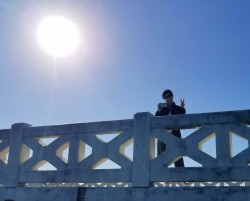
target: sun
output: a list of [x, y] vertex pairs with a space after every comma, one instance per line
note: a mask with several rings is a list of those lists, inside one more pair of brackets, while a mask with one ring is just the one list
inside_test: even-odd
[[67, 19], [61, 16], [51, 16], [42, 20], [38, 26], [37, 32], [37, 36], [38, 42], [45, 52], [54, 56], [55, 57], [63, 57], [72, 55], [77, 49], [79, 47], [80, 43], [80, 35], [77, 27], [74, 23]]

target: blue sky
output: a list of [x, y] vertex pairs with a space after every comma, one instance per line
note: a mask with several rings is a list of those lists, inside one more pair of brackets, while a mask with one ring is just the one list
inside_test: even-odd
[[[150, 112], [154, 114], [157, 108], [157, 104], [162, 101], [161, 96], [163, 90], [169, 88], [174, 92], [174, 98], [178, 105], [180, 98], [185, 98], [187, 113], [199, 113], [221, 111], [249, 109], [250, 98], [249, 93], [250, 80], [249, 76], [250, 50], [250, 0], [236, 0], [206, 1], [190, 0], [124, 1], [120, 0], [50, 1], [33, 1], [29, 0], [19, 1], [0, 0], [0, 120], [0, 129], [10, 128], [13, 123], [25, 122], [34, 126], [43, 125], [123, 119], [131, 119], [136, 112]], [[36, 37], [37, 26], [42, 19], [51, 15], [60, 15], [70, 19], [78, 25], [83, 41], [78, 52], [71, 57], [55, 60], [39, 47]]]

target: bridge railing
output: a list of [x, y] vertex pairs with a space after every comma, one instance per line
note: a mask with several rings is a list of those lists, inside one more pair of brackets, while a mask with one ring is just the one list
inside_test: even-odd
[[[33, 127], [24, 123], [13, 124], [11, 129], [0, 130], [0, 184], [4, 187], [15, 187], [35, 183], [61, 183], [65, 184], [80, 183], [129, 183], [134, 187], [149, 187], [152, 183], [165, 181], [174, 182], [199, 182], [250, 181], [250, 151], [249, 147], [250, 131], [248, 125], [250, 121], [250, 110], [196, 114], [192, 114], [160, 117], [155, 117], [149, 113], [136, 113], [134, 119], [98, 122]], [[233, 134], [248, 141], [248, 147], [236, 155], [232, 155], [232, 138]], [[174, 168], [170, 165], [181, 157], [187, 157], [198, 163], [200, 167], [192, 167]], [[214, 157], [203, 151], [203, 144], [212, 137], [215, 138], [216, 155]], [[194, 132], [181, 139], [177, 138], [168, 132], [173, 129], [195, 129]], [[166, 151], [157, 156], [155, 152], [155, 146], [158, 139], [166, 144]], [[116, 164], [115, 168], [111, 166], [98, 168], [105, 160], [109, 160]], [[110, 136], [114, 137], [110, 140], [104, 141]], [[50, 168], [45, 167], [49, 164]]]

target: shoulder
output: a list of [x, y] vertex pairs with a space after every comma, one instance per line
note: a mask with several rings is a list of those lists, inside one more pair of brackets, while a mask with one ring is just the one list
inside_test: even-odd
[[185, 108], [183, 108], [175, 104], [174, 105], [174, 109], [177, 114], [185, 114], [186, 112]]

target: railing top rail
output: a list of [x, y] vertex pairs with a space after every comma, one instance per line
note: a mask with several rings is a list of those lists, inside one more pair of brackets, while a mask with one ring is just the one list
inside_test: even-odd
[[165, 116], [152, 118], [151, 123], [151, 129], [160, 128], [158, 127], [171, 128], [176, 128], [181, 129], [198, 127], [202, 125], [210, 124], [227, 123], [241, 123], [250, 124], [250, 110], [241, 110], [237, 111], [233, 111], [217, 112], [209, 113], [189, 114], [181, 115]]
[[133, 119], [129, 119], [127, 120], [123, 120], [105, 121], [97, 122], [77, 123], [73, 124], [55, 125], [44, 126], [32, 127], [28, 127], [24, 129], [24, 136], [28, 136], [33, 135], [31, 136], [40, 135], [38, 136], [47, 135], [59, 134], [76, 133], [92, 133], [105, 134], [105, 132], [111, 133], [114, 132], [118, 132], [126, 130], [131, 130], [133, 126]]
[[4, 130], [0, 130], [0, 138], [8, 138], [10, 134], [11, 130], [9, 129], [2, 129]]

